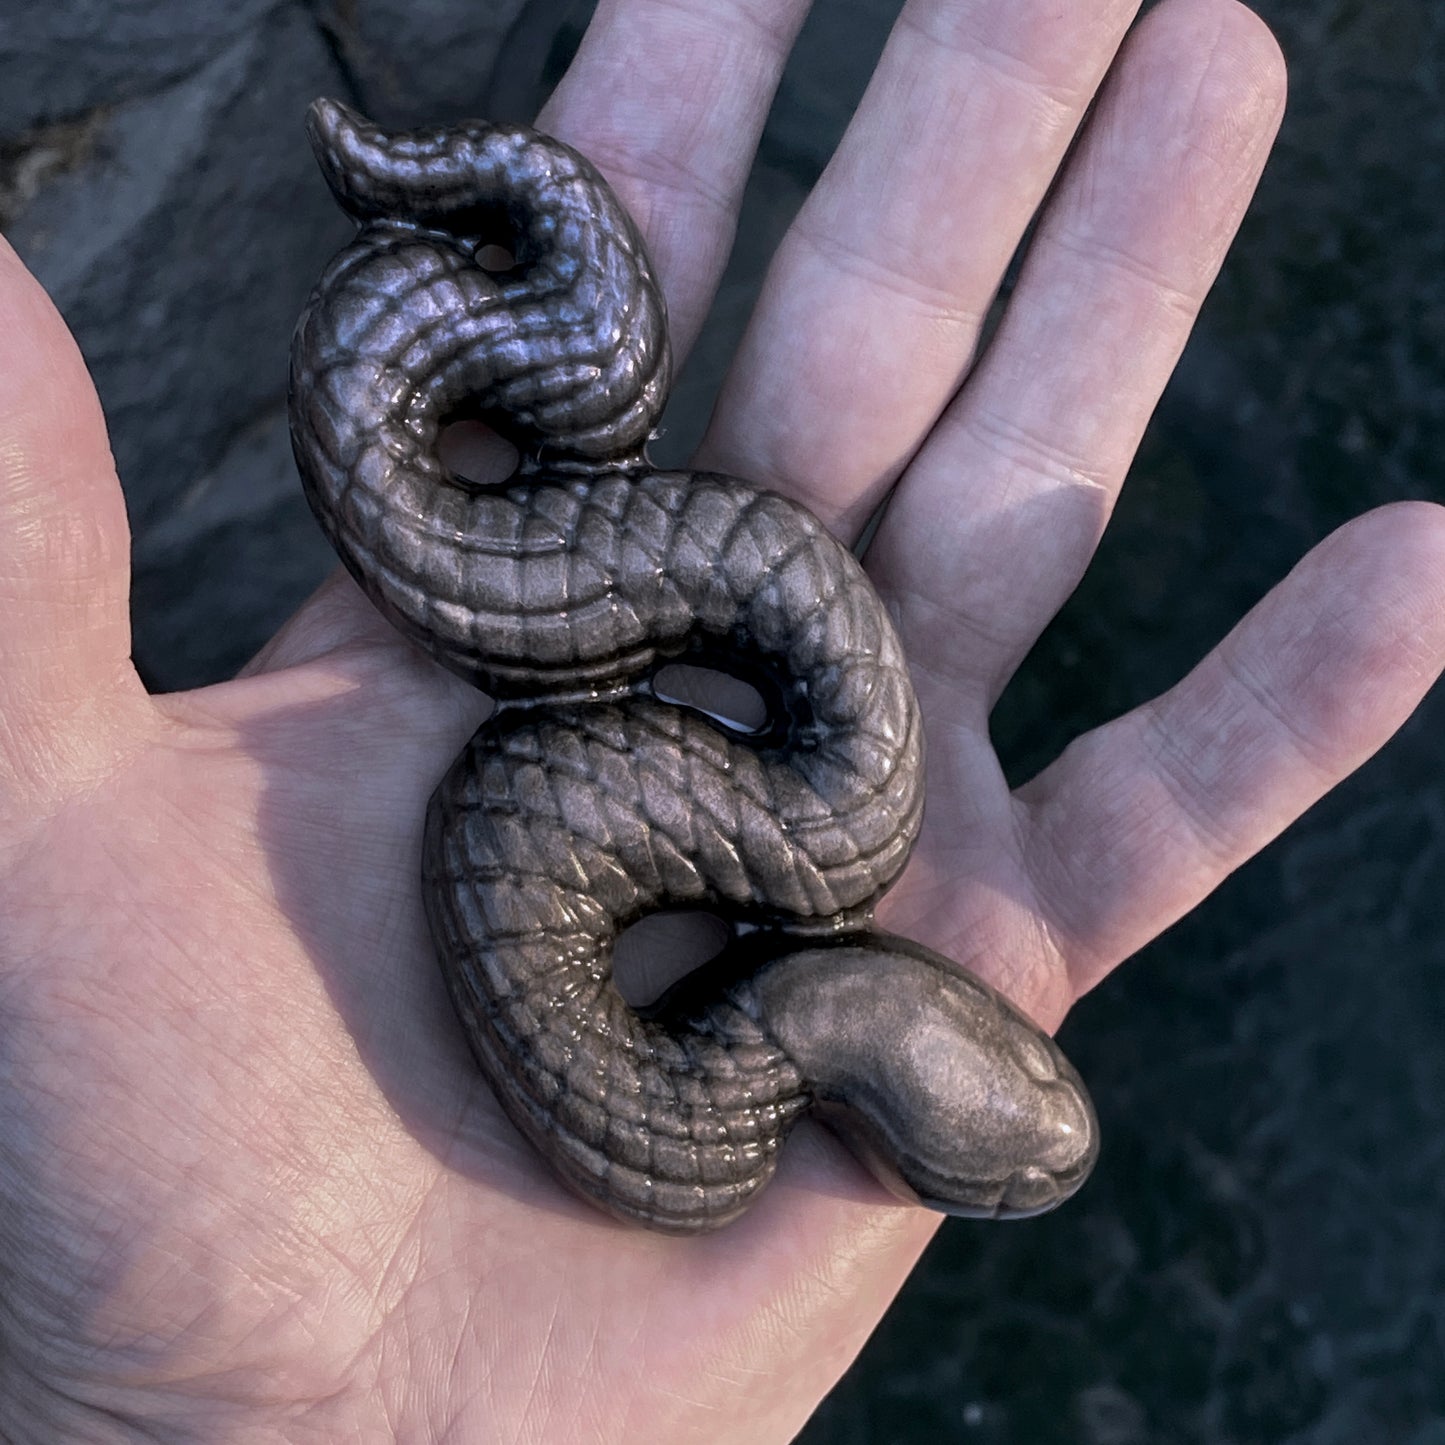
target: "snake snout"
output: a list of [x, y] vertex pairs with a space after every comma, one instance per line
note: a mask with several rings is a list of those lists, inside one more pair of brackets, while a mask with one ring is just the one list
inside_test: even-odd
[[1089, 1176], [1097, 1156], [1097, 1125], [1090, 1101], [1076, 1078], [1062, 1078], [1052, 1087], [1041, 1090], [1037, 1096], [1033, 1127], [1019, 1138], [1019, 1155], [1029, 1160], [1008, 1175], [993, 1207], [964, 1208], [936, 1205], [954, 1213], [983, 1214], [998, 1218], [1025, 1218], [1050, 1210], [1068, 1199]]

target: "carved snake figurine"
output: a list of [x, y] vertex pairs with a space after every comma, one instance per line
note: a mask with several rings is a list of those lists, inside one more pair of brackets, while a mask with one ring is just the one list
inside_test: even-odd
[[[899, 641], [857, 561], [801, 506], [729, 476], [652, 469], [645, 453], [669, 391], [670, 359], [663, 303], [635, 226], [597, 171], [571, 148], [527, 128], [482, 123], [388, 134], [335, 102], [317, 101], [307, 123], [327, 182], [360, 231], [327, 267], [296, 329], [291, 369], [291, 433], [307, 496], [330, 540], [373, 603], [412, 641], [499, 702], [435, 791], [426, 825], [422, 888], [440, 962], [473, 1052], [509, 1116], [572, 1189], [617, 1215], [681, 1234], [715, 1228], [741, 1213], [773, 1173], [783, 1137], [810, 1110], [829, 1123], [895, 1193], [953, 1213], [1006, 1217], [1041, 1212], [1074, 1192], [1095, 1161], [1097, 1125], [1081, 1082], [1049, 1038], [992, 989], [940, 955], [870, 930], [872, 908], [906, 863], [922, 810], [922, 726]], [[657, 909], [702, 908], [731, 920], [736, 939], [721, 959], [640, 1012], [625, 1003], [612, 980], [611, 955], [619, 931]], [[752, 734], [658, 695], [658, 669], [680, 659], [742, 675], [764, 695], [770, 720]], [[449, 472], [438, 452], [444, 425], [481, 418], [519, 449], [520, 467], [505, 483], [481, 488]], [[483, 268], [480, 248], [501, 243], [515, 262], [500, 274]]]

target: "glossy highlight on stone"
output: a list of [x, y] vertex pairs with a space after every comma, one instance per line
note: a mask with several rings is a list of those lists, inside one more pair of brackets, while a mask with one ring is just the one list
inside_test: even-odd
[[[1086, 1092], [1052, 1041], [999, 995], [947, 958], [871, 929], [872, 908], [905, 866], [923, 812], [922, 726], [904, 658], [890, 622], [858, 562], [800, 505], [729, 476], [652, 469], [645, 451], [668, 395], [670, 364], [664, 306], [635, 226], [596, 170], [571, 148], [527, 128], [483, 123], [388, 134], [335, 102], [317, 101], [308, 125], [327, 182], [360, 229], [325, 271], [298, 325], [291, 355], [291, 431], [307, 498], [338, 553], [379, 610], [413, 642], [500, 702], [432, 795], [424, 841], [423, 893], [439, 960], [474, 1055], [511, 1119], [574, 1191], [618, 1216], [679, 1234], [711, 1229], [737, 1216], [770, 1178], [787, 1131], [810, 1111], [829, 1123], [893, 1192], [947, 1212], [995, 1217], [1039, 1213], [1072, 1194], [1093, 1166], [1098, 1133]], [[703, 908], [733, 923], [737, 937], [721, 958], [645, 1011], [627, 1005], [612, 979], [613, 943], [638, 918], [676, 908]], [[763, 727], [745, 732], [670, 697], [653, 679], [677, 662], [728, 671], [754, 685], [769, 710]], [[444, 426], [482, 419], [519, 450], [519, 468], [506, 482], [480, 488], [449, 472], [438, 451]], [[479, 253], [500, 245], [514, 262], [499, 274], [480, 265]]]

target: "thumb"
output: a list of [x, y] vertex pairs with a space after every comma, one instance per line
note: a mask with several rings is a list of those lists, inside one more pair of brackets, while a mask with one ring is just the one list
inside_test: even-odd
[[143, 706], [144, 693], [129, 660], [129, 529], [100, 406], [79, 350], [49, 299], [9, 246], [0, 239], [0, 801], [38, 787], [47, 790], [86, 778], [114, 757], [123, 712]]

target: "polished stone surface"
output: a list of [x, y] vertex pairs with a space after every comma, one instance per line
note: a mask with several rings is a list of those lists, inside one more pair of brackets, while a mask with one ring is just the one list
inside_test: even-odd
[[[900, 640], [858, 558], [801, 505], [732, 476], [652, 468], [645, 453], [670, 394], [671, 356], [665, 307], [640, 235], [606, 180], [584, 156], [530, 126], [482, 121], [392, 131], [329, 98], [311, 104], [306, 127], [330, 190], [361, 228], [325, 269], [297, 325], [291, 350], [290, 421], [298, 472], [319, 524], [370, 601], [404, 636], [499, 702], [431, 795], [421, 851], [422, 895], [438, 960], [477, 1065], [518, 1130], [574, 1192], [627, 1221], [682, 1234], [723, 1227], [750, 1206], [770, 1179], [789, 1131], [810, 1110], [827, 1121], [886, 1186], [909, 1200], [968, 1217], [1022, 1217], [1055, 1207], [1083, 1184], [1098, 1154], [1096, 1122], [1081, 1081], [1039, 1026], [948, 958], [872, 930], [872, 909], [906, 865], [923, 812], [922, 719]], [[613, 970], [616, 940], [636, 922], [679, 908], [704, 909], [738, 930], [725, 955], [644, 1014], [629, 1005]], [[699, 662], [756, 682], [768, 716], [751, 734], [658, 692], [662, 672]], [[481, 416], [520, 457], [509, 485], [461, 486], [443, 460], [445, 426]], [[501, 272], [478, 261], [494, 245], [510, 253]]]

